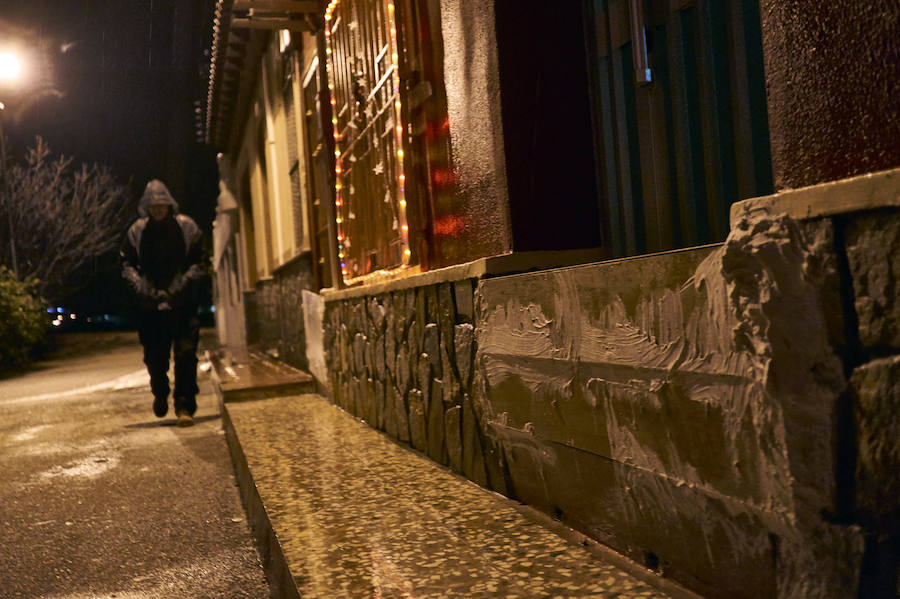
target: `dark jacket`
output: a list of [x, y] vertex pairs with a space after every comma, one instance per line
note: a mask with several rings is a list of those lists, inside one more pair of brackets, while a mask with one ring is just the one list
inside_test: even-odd
[[[138, 210], [141, 217], [131, 225], [126, 234], [121, 251], [122, 275], [139, 299], [141, 308], [145, 310], [155, 310], [165, 301], [173, 308], [191, 307], [196, 305], [197, 285], [205, 273], [203, 266], [202, 231], [189, 216], [178, 214], [178, 205], [162, 181], [154, 180], [148, 183], [140, 202]], [[155, 222], [148, 215], [150, 203], [164, 203], [170, 206], [170, 213], [162, 222]]]

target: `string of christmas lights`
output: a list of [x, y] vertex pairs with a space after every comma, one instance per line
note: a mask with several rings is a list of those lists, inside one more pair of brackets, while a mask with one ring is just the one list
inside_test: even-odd
[[[325, 12], [325, 27], [328, 85], [332, 110], [332, 122], [335, 147], [335, 206], [338, 252], [342, 276], [345, 283], [362, 282], [374, 275], [390, 274], [391, 271], [381, 271], [362, 276], [351, 276], [347, 264], [347, 251], [350, 246], [350, 239], [342, 215], [342, 209], [345, 205], [350, 208], [350, 197], [345, 195], [341, 180], [343, 160], [339, 145], [343, 137], [338, 129], [337, 104], [335, 85], [334, 51], [332, 45], [333, 28], [336, 22], [335, 13], [342, 0], [331, 0]], [[399, 75], [399, 64], [395, 7], [393, 1], [387, 1], [386, 8], [388, 18], [391, 65], [393, 81], [394, 113], [394, 133], [397, 181], [396, 180], [398, 222], [400, 229], [401, 269], [409, 267], [411, 256], [406, 206], [404, 158]]]

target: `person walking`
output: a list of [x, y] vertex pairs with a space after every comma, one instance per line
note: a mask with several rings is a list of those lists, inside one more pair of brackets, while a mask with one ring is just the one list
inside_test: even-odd
[[139, 218], [128, 228], [121, 251], [122, 275], [137, 296], [139, 312], [139, 339], [144, 351], [143, 359], [149, 373], [155, 415], [162, 419], [168, 411], [170, 353], [174, 354], [174, 382], [173, 402], [178, 426], [191, 426], [196, 408], [199, 326], [197, 293], [199, 282], [205, 274], [203, 266], [202, 231], [191, 218], [178, 212], [178, 204], [162, 181], [156, 179], [149, 181], [139, 203]]

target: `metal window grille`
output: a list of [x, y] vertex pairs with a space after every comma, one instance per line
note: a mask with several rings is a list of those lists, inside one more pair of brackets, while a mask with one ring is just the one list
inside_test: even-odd
[[399, 85], [397, 36], [393, 3], [380, 0], [342, 0], [332, 2], [327, 13], [328, 61], [335, 143], [335, 201], [339, 260], [345, 281], [352, 282], [365, 275], [406, 265], [410, 258], [406, 209]]

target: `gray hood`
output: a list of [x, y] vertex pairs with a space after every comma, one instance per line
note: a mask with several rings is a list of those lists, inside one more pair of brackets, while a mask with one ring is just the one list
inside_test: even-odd
[[178, 205], [163, 182], [157, 179], [153, 179], [147, 184], [139, 203], [138, 212], [141, 217], [146, 217], [149, 213], [149, 206], [153, 204], [165, 204], [171, 206], [173, 215], [178, 213], [179, 209]]

